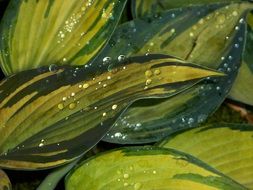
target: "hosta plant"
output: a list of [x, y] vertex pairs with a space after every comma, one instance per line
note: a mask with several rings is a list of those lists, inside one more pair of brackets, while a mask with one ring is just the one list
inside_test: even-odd
[[[249, 107], [253, 106], [252, 75], [253, 28], [252, 3], [246, 1], [214, 0], [210, 1], [186, 0], [175, 1], [141, 0], [10, 0], [1, 0], [0, 5], [4, 12], [0, 26], [0, 66], [5, 76], [0, 83], [0, 167], [4, 170], [29, 170], [32, 177], [34, 170], [47, 170], [55, 168], [45, 179], [37, 189], [47, 190], [56, 188], [58, 181], [65, 176], [65, 189], [146, 189], [222, 189], [226, 190], [253, 189], [253, 127], [249, 124], [218, 123], [205, 124], [206, 120], [219, 108], [226, 98], [239, 102]], [[0, 189], [12, 189], [6, 174], [0, 169]], [[99, 148], [98, 142], [118, 144], [119, 149], [107, 150]]]

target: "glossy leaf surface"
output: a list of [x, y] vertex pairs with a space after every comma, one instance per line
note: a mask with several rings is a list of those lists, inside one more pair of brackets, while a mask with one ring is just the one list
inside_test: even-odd
[[162, 0], [132, 0], [132, 13], [135, 18], [137, 17], [141, 17], [150, 14], [155, 14], [171, 9], [189, 6], [194, 5], [204, 5], [214, 3], [221, 3], [240, 2], [240, 0], [189, 0], [172, 0], [168, 1]]
[[170, 148], [176, 149], [190, 154], [200, 159], [214, 168], [218, 170], [224, 174], [232, 178], [236, 181], [248, 188], [253, 190], [253, 126], [249, 125], [231, 124], [214, 124], [198, 128], [184, 131], [175, 134], [171, 136], [166, 140], [160, 144], [160, 146]]
[[114, 58], [120, 55], [130, 56], [161, 52], [165, 54], [170, 54], [192, 62], [225, 72], [228, 76], [222, 79], [205, 81], [198, 85], [179, 95], [166, 100], [158, 100], [154, 101], [146, 100], [137, 102], [126, 111], [117, 121], [114, 128], [107, 135], [103, 140], [111, 142], [126, 144], [144, 143], [157, 141], [178, 130], [196, 126], [207, 118], [224, 100], [228, 94], [235, 79], [241, 62], [241, 57], [244, 46], [245, 28], [244, 17], [251, 5], [247, 3], [242, 3], [238, 4], [216, 4], [207, 6], [196, 6], [171, 10], [155, 16], [149, 16], [129, 22], [120, 26], [115, 33], [107, 46], [98, 58], [99, 62], [106, 56]]
[[5, 74], [9, 75], [17, 72], [42, 66], [54, 64], [61, 65], [68, 63], [72, 65], [81, 65], [85, 64], [94, 57], [107, 41], [110, 37], [119, 19], [125, 4], [126, 0], [83, 0], [85, 1], [75, 0], [58, 1], [44, 0], [40, 1], [34, 0], [11, 0], [11, 1], [1, 23], [0, 30], [0, 35], [1, 39], [0, 46], [0, 59], [1, 67]]
[[[190, 87], [208, 76], [225, 76], [221, 73], [193, 65], [172, 57], [160, 55], [154, 55], [152, 56], [137, 57], [121, 62], [116, 62], [109, 65], [99, 64], [92, 67], [58, 67], [53, 66], [21, 72], [8, 78], [1, 82], [0, 87], [0, 166], [3, 167], [19, 169], [38, 169], [47, 168], [63, 164], [71, 161], [90, 149], [100, 140], [111, 127], [120, 114], [132, 103], [136, 100], [143, 98], [160, 98], [172, 96]], [[158, 75], [153, 76], [147, 75], [154, 70], [154, 72], [159, 71]], [[173, 72], [178, 73], [183, 73], [180, 75], [166, 75]]]
[[191, 190], [202, 189], [212, 190], [216, 189], [231, 190], [235, 189], [237, 190], [245, 188], [234, 182], [206, 165], [200, 161], [188, 155], [170, 149], [133, 147], [131, 148], [125, 148], [108, 152], [92, 158], [84, 162], [77, 167], [67, 176], [65, 184], [67, 190], [82, 189], [132, 189], [136, 190], [169, 189], [187, 189]]
[[253, 78], [253, 31], [253, 15], [252, 13], [248, 15], [247, 22], [249, 26], [248, 29], [246, 45], [244, 53], [243, 61], [239, 71], [238, 76], [229, 95], [229, 98], [249, 105], [253, 106], [253, 90], [252, 86]]

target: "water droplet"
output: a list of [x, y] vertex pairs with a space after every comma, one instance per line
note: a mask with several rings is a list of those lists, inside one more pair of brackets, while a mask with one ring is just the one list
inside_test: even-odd
[[147, 70], [145, 73], [146, 78], [147, 77], [151, 77], [153, 74], [151, 70]]
[[104, 117], [108, 114], [105, 112], [101, 115]]
[[59, 104], [58, 105], [58, 109], [63, 110], [64, 109], [64, 105], [65, 104], [61, 103]]
[[122, 137], [122, 134], [119, 132], [115, 133], [114, 136], [118, 138]]
[[57, 66], [53, 64], [49, 66], [49, 71], [52, 72], [56, 72], [57, 70]]
[[44, 143], [40, 143], [39, 146], [39, 147], [43, 147], [44, 145]]
[[126, 188], [128, 185], [128, 183], [125, 182], [124, 185]]
[[107, 79], [110, 80], [111, 78], [111, 76], [108, 76]]
[[233, 11], [232, 15], [234, 16], [238, 16], [238, 12], [237, 11]]
[[74, 91], [73, 93], [72, 91], [71, 96], [74, 97], [75, 95]]
[[190, 37], [194, 37], [194, 33], [192, 32], [190, 32], [189, 35]]
[[129, 174], [125, 174], [122, 176], [126, 179], [130, 178], [129, 177]]
[[142, 184], [140, 183], [136, 183], [134, 186], [134, 190], [140, 190], [142, 186]]
[[67, 100], [67, 97], [63, 97], [62, 100], [65, 101]]
[[72, 102], [74, 103], [70, 103], [69, 105], [69, 109], [72, 110], [76, 108], [76, 103]]
[[111, 61], [111, 57], [105, 57], [104, 56], [103, 61], [104, 66], [105, 64], [109, 64]]
[[117, 105], [116, 104], [112, 106], [112, 109], [115, 110], [117, 109]]
[[150, 85], [152, 82], [152, 80], [151, 79], [147, 79], [146, 81], [146, 85]]
[[154, 72], [155, 75], [160, 75], [161, 73], [162, 72], [158, 69], [157, 68]]
[[121, 62], [125, 60], [125, 55], [119, 55], [118, 57], [118, 61]]
[[193, 118], [189, 118], [188, 120], [188, 124], [191, 125], [194, 121], [194, 119]]
[[86, 89], [90, 86], [88, 85], [90, 84], [87, 83], [83, 84], [82, 88], [85, 89]]
[[158, 173], [154, 170], [153, 173], [154, 174]]
[[173, 28], [169, 31], [173, 34], [176, 32], [175, 28]]

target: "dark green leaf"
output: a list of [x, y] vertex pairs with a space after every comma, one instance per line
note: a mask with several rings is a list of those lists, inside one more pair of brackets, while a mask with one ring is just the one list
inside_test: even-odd
[[214, 80], [205, 81], [198, 85], [179, 95], [166, 100], [146, 100], [138, 101], [125, 112], [117, 122], [113, 128], [103, 140], [116, 143], [144, 143], [157, 141], [178, 130], [196, 126], [207, 118], [222, 103], [229, 92], [237, 74], [241, 61], [241, 56], [244, 45], [245, 27], [244, 18], [249, 8], [253, 6], [248, 3], [241, 3], [239, 4], [216, 4], [207, 6], [196, 6], [168, 11], [155, 16], [150, 16], [132, 21], [120, 26], [115, 33], [107, 46], [98, 58], [98, 61], [107, 56], [114, 58], [122, 54], [126, 56], [147, 54], [160, 52], [166, 54], [170, 54], [192, 62], [225, 72], [227, 77]]

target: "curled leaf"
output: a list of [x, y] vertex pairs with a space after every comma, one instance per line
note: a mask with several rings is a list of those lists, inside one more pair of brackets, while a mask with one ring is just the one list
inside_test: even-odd
[[170, 10], [157, 15], [152, 15], [131, 21], [119, 27], [98, 59], [102, 60], [105, 55], [113, 58], [122, 54], [126, 56], [147, 54], [160, 52], [176, 56], [188, 61], [192, 62], [225, 72], [227, 76], [219, 79], [204, 81], [182, 93], [169, 99], [157, 100], [153, 101], [149, 100], [142, 100], [135, 103], [118, 119], [116, 124], [104, 139], [106, 141], [125, 144], [145, 143], [158, 141], [174, 132], [185, 128], [197, 126], [216, 110], [218, 106], [222, 103], [228, 94], [236, 77], [241, 61], [242, 52], [244, 48], [245, 26], [244, 18], [248, 10], [253, 5], [248, 3], [226, 4], [222, 3], [202, 6], [195, 6]]
[[10, 181], [8, 177], [3, 170], [0, 169], [0, 190], [11, 190], [11, 185]]
[[[90, 67], [44, 67], [40, 69], [24, 71], [8, 78], [1, 82], [0, 87], [0, 167], [22, 169], [38, 169], [47, 168], [63, 164], [71, 161], [87, 151], [99, 141], [111, 127], [115, 121], [124, 111], [128, 106], [138, 99], [147, 98], [162, 98], [172, 96], [192, 86], [207, 77], [214, 76], [224, 76], [224, 74], [188, 63], [174, 57], [159, 55], [153, 55], [151, 56], [136, 57], [128, 60], [108, 64], [103, 64]], [[155, 73], [159, 70], [159, 74], [150, 75], [150, 71]], [[183, 73], [177, 76], [176, 73]], [[174, 72], [175, 74], [167, 75]]]
[[51, 64], [63, 65], [67, 62], [73, 65], [81, 65], [85, 64], [92, 59], [108, 40], [118, 22], [126, 1], [127, 0], [86, 0], [82, 1], [78, 0], [59, 1], [45, 0], [41, 1], [35, 0], [11, 0], [8, 8], [4, 16], [0, 26], [0, 35], [1, 39], [0, 46], [0, 65], [5, 74], [8, 75], [21, 71]]

